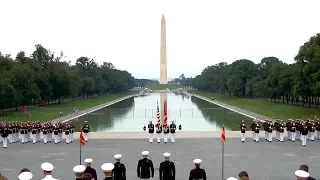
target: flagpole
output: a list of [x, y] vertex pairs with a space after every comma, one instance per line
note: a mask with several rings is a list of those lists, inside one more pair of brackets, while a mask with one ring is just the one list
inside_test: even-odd
[[222, 180], [224, 180], [224, 143], [222, 140]]
[[[222, 180], [224, 180], [224, 142], [225, 141], [221, 140], [222, 144]], [[224, 128], [224, 125], [223, 126]]]
[[80, 146], [80, 165], [82, 165], [81, 161], [82, 162], [81, 158], [82, 160], [82, 145], [83, 144], [79, 143]]
[[82, 127], [81, 129], [82, 125], [80, 125], [80, 134], [79, 138], [80, 152], [80, 163], [78, 164], [82, 165], [82, 146], [81, 141]]

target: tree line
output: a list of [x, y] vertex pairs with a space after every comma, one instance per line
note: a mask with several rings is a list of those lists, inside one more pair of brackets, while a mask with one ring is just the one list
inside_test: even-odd
[[319, 104], [320, 90], [320, 33], [311, 37], [309, 41], [304, 43], [300, 48], [294, 59], [296, 61], [292, 64], [287, 64], [283, 62], [276, 57], [266, 57], [262, 59], [260, 63], [256, 64], [248, 59], [241, 59], [229, 64], [222, 62], [205, 68], [201, 74], [192, 79], [191, 84], [200, 90], [206, 91], [217, 92], [237, 96], [248, 97], [255, 98], [255, 97], [295, 104], [300, 105], [307, 106], [315, 105], [316, 108]]
[[78, 58], [75, 65], [71, 65], [71, 62], [62, 61], [63, 56], [63, 52], [58, 56], [38, 43], [35, 47], [34, 51], [28, 58], [23, 51], [19, 52], [14, 59], [8, 54], [2, 54], [0, 51], [0, 109], [18, 107], [27, 105], [36, 104], [44, 105], [55, 100], [59, 103], [65, 98], [75, 98], [80, 97], [84, 98], [93, 95], [100, 95], [110, 93], [117, 93], [126, 91], [135, 86], [135, 79], [130, 73], [116, 69], [112, 63], [108, 62], [104, 62], [100, 65], [92, 59], [85, 57]]
[[159, 84], [159, 81], [157, 80], [143, 79], [135, 79], [135, 85], [138, 87], [144, 87], [149, 84]]

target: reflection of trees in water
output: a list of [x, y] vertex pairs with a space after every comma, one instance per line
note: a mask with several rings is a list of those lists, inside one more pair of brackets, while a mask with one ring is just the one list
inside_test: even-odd
[[84, 123], [84, 121], [88, 121], [89, 126], [90, 124], [91, 131], [101, 131], [107, 129], [109, 129], [113, 127], [114, 121], [119, 121], [123, 120], [124, 117], [127, 116], [134, 106], [134, 98], [130, 98], [117, 103], [112, 105], [108, 107], [98, 110], [94, 112], [81, 117], [80, 117], [78, 122], [75, 122], [76, 129], [80, 129], [80, 125]]
[[208, 102], [193, 96], [191, 98], [191, 102], [195, 104], [198, 108], [199, 111], [201, 112], [205, 119], [209, 121], [209, 122], [216, 123], [217, 127], [222, 127], [223, 123], [224, 124], [227, 130], [239, 130], [239, 125], [240, 127], [241, 120], [244, 120], [248, 127], [252, 121], [251, 119], [247, 117], [237, 113]]

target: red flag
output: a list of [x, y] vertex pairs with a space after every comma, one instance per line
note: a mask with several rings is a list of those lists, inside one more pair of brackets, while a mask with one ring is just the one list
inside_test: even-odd
[[164, 125], [166, 128], [167, 124], [167, 101], [164, 101]]
[[225, 129], [223, 124], [222, 129], [221, 137], [222, 141], [226, 142]]
[[79, 142], [81, 145], [85, 145], [85, 141], [82, 131], [82, 127], [80, 130], [80, 135]]

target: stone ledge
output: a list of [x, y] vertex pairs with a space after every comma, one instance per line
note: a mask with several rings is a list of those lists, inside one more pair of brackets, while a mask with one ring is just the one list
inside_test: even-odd
[[[148, 132], [90, 132], [89, 135], [89, 139], [147, 139], [148, 137]], [[177, 131], [179, 132], [175, 133], [176, 138], [189, 138], [187, 139], [194, 138], [220, 138], [221, 134], [221, 132], [215, 131]], [[240, 138], [240, 131], [226, 131], [226, 138]], [[251, 137], [252, 139], [252, 132], [247, 130], [246, 137], [250, 138]], [[74, 139], [79, 139], [79, 132], [75, 132], [74, 135]], [[264, 131], [261, 131], [259, 136], [260, 138], [264, 138]], [[156, 138], [156, 133], [154, 133], [154, 138]], [[275, 131], [272, 136], [275, 137]], [[161, 134], [161, 138], [163, 138], [163, 134]], [[286, 133], [285, 132], [284, 137], [286, 137]], [[170, 133], [169, 136], [170, 138]]]

